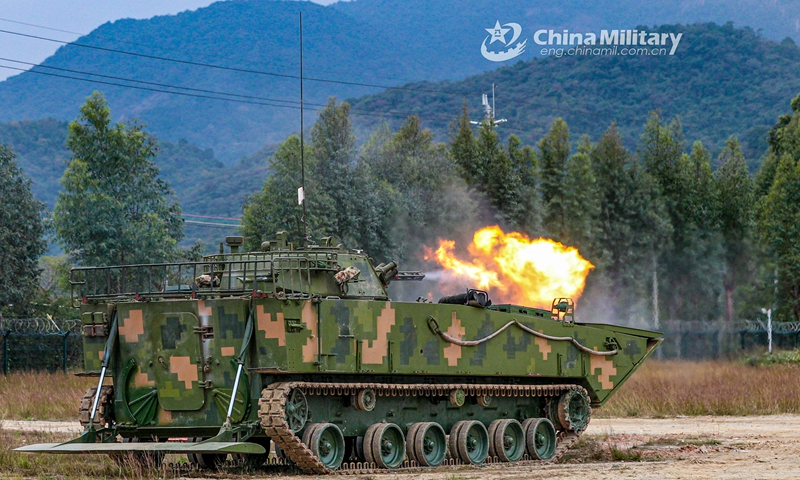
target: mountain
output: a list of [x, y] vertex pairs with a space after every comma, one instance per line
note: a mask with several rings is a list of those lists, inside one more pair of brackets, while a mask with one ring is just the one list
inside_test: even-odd
[[[305, 95], [309, 108], [305, 124], [314, 122], [313, 110], [328, 97], [351, 98], [384, 90], [370, 85], [395, 86], [418, 81], [454, 81], [499, 67], [480, 56], [480, 46], [495, 21], [520, 23], [529, 42], [528, 51], [506, 65], [520, 60], [531, 61], [538, 52], [530, 39], [538, 28], [568, 29], [575, 32], [608, 28], [631, 28], [642, 25], [703, 21], [734, 21], [736, 26], [750, 26], [767, 39], [800, 38], [800, 3], [787, 0], [758, 1], [752, 0], [668, 0], [643, 4], [632, 0], [584, 2], [573, 0], [549, 3], [502, 0], [486, 2], [455, 0], [360, 0], [341, 2], [325, 7], [307, 2], [260, 0], [231, 0], [175, 15], [155, 17], [147, 20], [121, 20], [101, 26], [75, 43], [99, 47], [94, 49], [65, 45], [32, 72], [22, 73], [0, 83], [0, 122], [46, 119], [71, 120], [82, 102], [95, 88], [104, 92], [118, 120], [139, 118], [163, 139], [174, 143], [183, 138], [203, 149], [212, 148], [218, 160], [229, 165], [298, 129], [298, 16], [304, 14]], [[240, 95], [225, 101], [202, 97], [221, 97], [212, 91]], [[482, 83], [479, 89], [463, 93], [470, 101], [487, 88]], [[573, 109], [591, 110], [592, 104], [574, 104]], [[97, 84], [61, 77], [90, 78]], [[168, 57], [185, 63], [160, 60], [151, 57]], [[584, 80], [601, 82], [609, 80], [602, 76]], [[200, 63], [224, 68], [211, 68], [185, 62]], [[379, 110], [359, 113], [374, 116]], [[137, 55], [125, 55], [114, 51], [126, 51]], [[132, 89], [110, 84], [126, 84]], [[733, 53], [745, 59], [746, 53]], [[89, 77], [86, 73], [106, 75]]]
[[[368, 25], [333, 9], [307, 2], [278, 2], [260, 0], [219, 2], [205, 8], [172, 16], [161, 16], [146, 20], [122, 20], [105, 24], [75, 43], [101, 48], [95, 49], [65, 45], [36, 69], [46, 74], [85, 78], [110, 83], [123, 83], [140, 89], [86, 82], [27, 72], [0, 82], [0, 122], [48, 117], [66, 120], [74, 118], [85, 98], [94, 90], [102, 90], [112, 107], [117, 120], [139, 118], [166, 140], [177, 141], [182, 138], [203, 148], [212, 147], [219, 158], [230, 164], [267, 144], [282, 140], [290, 132], [298, 129], [299, 80], [290, 77], [298, 75], [298, 20], [300, 11], [304, 12], [305, 75], [353, 78], [350, 72], [403, 70], [414, 78], [423, 71], [404, 61], [412, 56], [403, 46], [372, 42], [378, 34]], [[307, 102], [321, 105], [332, 92], [329, 84], [308, 80], [305, 93]], [[333, 93], [340, 96], [352, 96], [376, 90], [364, 87], [337, 85]], [[240, 103], [196, 97], [201, 96], [220, 96], [207, 92], [223, 92], [241, 96], [232, 98]], [[154, 59], [155, 56], [224, 67], [214, 68]], [[167, 88], [152, 83], [196, 89], [179, 91], [182, 95], [164, 93]], [[91, 77], [75, 72], [102, 74], [107, 77]], [[110, 50], [133, 52], [137, 56], [121, 54]], [[119, 78], [151, 84], [123, 81]]]
[[[652, 30], [661, 33], [684, 32], [680, 47], [674, 56], [555, 56], [518, 63], [456, 82], [415, 84], [416, 92], [395, 90], [351, 100], [353, 110], [384, 111], [397, 110], [414, 111], [444, 140], [448, 125], [467, 101], [473, 119], [481, 119], [483, 114], [477, 101], [479, 93], [491, 92], [491, 85], [496, 84], [497, 118], [507, 118], [509, 122], [498, 127], [504, 134], [515, 133], [528, 143], [538, 142], [557, 116], [566, 119], [575, 140], [583, 132], [596, 139], [613, 121], [617, 123], [629, 148], [636, 148], [649, 111], [659, 110], [668, 118], [680, 116], [688, 141], [700, 140], [712, 150], [720, 148], [729, 136], [736, 136], [742, 141], [751, 169], [755, 169], [766, 147], [766, 134], [777, 118], [788, 110], [788, 102], [800, 92], [800, 49], [790, 40], [779, 43], [761, 37], [751, 29], [736, 29], [732, 25], [696, 24], [664, 26]], [[376, 120], [359, 118], [356, 122], [362, 135], [374, 128]], [[388, 119], [391, 125], [398, 120]]]
[[479, 53], [479, 47], [487, 35], [486, 28], [494, 27], [496, 20], [501, 23], [514, 22], [520, 24], [523, 30], [521, 38], [529, 38], [526, 52], [514, 60], [529, 60], [539, 56], [539, 51], [531, 40], [534, 32], [541, 29], [576, 32], [595, 32], [601, 29], [628, 29], [643, 25], [686, 24], [701, 22], [727, 23], [759, 30], [765, 38], [780, 41], [789, 36], [800, 42], [800, 2], [788, 0], [664, 0], [657, 2], [642, 2], [638, 0], [564, 0], [556, 2], [536, 2], [513, 0], [474, 1], [452, 0], [356, 0], [334, 3], [331, 7], [368, 23], [381, 33], [381, 40], [409, 45], [416, 54], [415, 59], [430, 56], [440, 58], [437, 72], [418, 80], [453, 79], [496, 68], [497, 64], [486, 60]]

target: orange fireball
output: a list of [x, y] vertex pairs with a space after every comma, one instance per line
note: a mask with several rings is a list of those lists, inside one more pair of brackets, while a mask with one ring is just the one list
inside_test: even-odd
[[442, 282], [452, 287], [457, 282], [468, 281], [469, 285], [486, 290], [503, 303], [512, 303], [531, 306], [549, 306], [554, 298], [563, 297], [578, 298], [583, 291], [587, 275], [594, 266], [582, 257], [576, 249], [548, 239], [540, 238], [531, 240], [523, 234], [516, 232], [505, 233], [497, 226], [482, 228], [474, 234], [472, 244], [467, 248], [472, 260], [462, 260], [455, 255], [455, 241], [440, 239], [436, 251], [426, 248], [425, 260], [436, 260], [446, 270]]

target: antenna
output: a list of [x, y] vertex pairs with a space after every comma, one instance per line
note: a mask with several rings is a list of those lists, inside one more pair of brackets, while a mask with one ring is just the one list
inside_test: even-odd
[[[497, 126], [508, 121], [507, 119], [495, 119], [495, 84], [492, 84], [492, 101], [490, 106], [487, 94], [482, 94], [482, 105], [484, 109], [485, 115], [484, 121], [488, 122], [493, 126]], [[479, 125], [483, 122], [471, 121], [469, 122], [475, 125]]]
[[310, 237], [308, 231], [308, 225], [306, 216], [305, 187], [304, 152], [304, 110], [303, 73], [303, 39], [302, 10], [299, 14], [300, 54], [300, 140], [301, 172], [301, 186], [298, 190], [298, 202], [302, 207], [302, 213], [301, 222], [303, 226], [303, 235], [307, 245], [310, 241]]

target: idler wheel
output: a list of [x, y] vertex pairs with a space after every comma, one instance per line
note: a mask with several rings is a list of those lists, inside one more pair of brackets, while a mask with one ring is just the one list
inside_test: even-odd
[[420, 422], [412, 424], [408, 431], [406, 447], [406, 452], [409, 459], [416, 461], [417, 465], [434, 467], [440, 465], [445, 459], [447, 451], [447, 443], [445, 431], [438, 423], [432, 422]]
[[329, 469], [334, 470], [340, 467], [343, 461], [345, 453], [345, 442], [344, 437], [339, 427], [331, 423], [310, 424], [303, 436], [303, 441], [309, 448], [314, 455]]
[[525, 420], [522, 424], [523, 431], [525, 432], [525, 443], [528, 454], [531, 459], [548, 460], [553, 457], [557, 444], [557, 437], [555, 428], [550, 420], [543, 418], [531, 418]]
[[481, 422], [474, 420], [458, 421], [451, 430], [450, 435], [450, 446], [451, 456], [460, 460], [465, 463], [477, 465], [483, 463], [488, 456], [489, 444], [489, 436], [485, 426]]
[[360, 390], [353, 395], [353, 405], [357, 411], [368, 412], [374, 410], [377, 400], [377, 395], [373, 389], [368, 388]]
[[308, 405], [304, 393], [299, 389], [293, 389], [289, 395], [286, 402], [285, 407], [286, 420], [291, 430], [296, 433], [303, 429], [308, 419]]
[[405, 455], [405, 439], [401, 429], [396, 424], [390, 423], [378, 423], [370, 426], [365, 433], [363, 444], [365, 458], [368, 463], [373, 463], [380, 468], [387, 468], [392, 469], [401, 466]]
[[568, 391], [562, 394], [555, 405], [555, 412], [553, 412], [551, 406], [551, 415], [554, 413], [561, 427], [568, 431], [579, 433], [585, 430], [589, 423], [591, 414], [591, 409], [588, 396], [584, 390], [575, 388]]
[[490, 443], [489, 450], [489, 455], [495, 457], [504, 462], [514, 462], [520, 460], [525, 452], [525, 435], [522, 426], [517, 420], [511, 419], [499, 419], [493, 421], [490, 425], [488, 431]]
[[466, 396], [462, 389], [455, 389], [450, 392], [449, 397], [450, 404], [455, 407], [461, 407], [465, 404]]

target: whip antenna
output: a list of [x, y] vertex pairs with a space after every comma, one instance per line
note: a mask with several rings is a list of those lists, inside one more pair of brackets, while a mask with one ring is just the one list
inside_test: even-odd
[[305, 180], [304, 157], [304, 103], [303, 80], [303, 39], [302, 10], [299, 18], [300, 50], [300, 146], [301, 168], [301, 186], [298, 190], [298, 202], [302, 207], [302, 213], [301, 222], [303, 226], [303, 236], [307, 246], [310, 242], [310, 236], [308, 230], [307, 216], [305, 197]]

